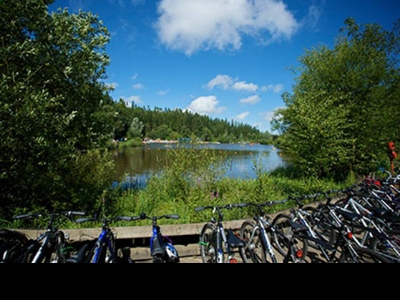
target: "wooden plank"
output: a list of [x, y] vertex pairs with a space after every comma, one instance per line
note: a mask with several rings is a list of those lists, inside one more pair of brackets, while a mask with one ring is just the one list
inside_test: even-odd
[[[192, 235], [199, 235], [205, 223], [195, 223], [191, 224], [167, 225], [162, 225], [162, 233], [170, 237]], [[128, 226], [126, 227], [110, 227], [116, 233], [117, 239], [127, 239], [146, 238], [150, 238], [152, 233], [152, 226]], [[69, 242], [75, 242], [96, 239], [101, 232], [101, 228], [86, 228], [84, 229], [62, 229], [65, 233], [69, 235]], [[43, 229], [17, 229], [32, 238], [38, 237], [43, 231]], [[235, 228], [239, 227], [243, 220], [236, 220], [224, 222], [224, 226], [227, 228]]]
[[[192, 244], [186, 245], [175, 245], [175, 246], [180, 258], [196, 256], [200, 255], [199, 245], [196, 243]], [[150, 251], [149, 247], [134, 247], [132, 248], [131, 249], [131, 259], [135, 261], [151, 261], [152, 259], [150, 255]]]

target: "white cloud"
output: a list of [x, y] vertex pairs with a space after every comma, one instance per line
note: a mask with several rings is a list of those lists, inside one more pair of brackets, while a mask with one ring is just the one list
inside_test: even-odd
[[280, 93], [283, 89], [283, 85], [281, 84], [277, 84], [279, 85], [275, 85], [273, 91], [275, 93]]
[[260, 114], [263, 118], [265, 120], [270, 122], [271, 120], [272, 122], [272, 118], [277, 110], [280, 109], [285, 108], [283, 107], [278, 107], [273, 110], [271, 111], [266, 111]]
[[240, 101], [239, 102], [243, 104], [249, 104], [253, 105], [261, 101], [261, 99], [258, 95], [255, 95], [251, 96], [247, 98], [240, 99]]
[[214, 78], [207, 83], [206, 86], [207, 88], [212, 90], [215, 87], [219, 87], [224, 90], [235, 89], [233, 90], [239, 91], [254, 92], [258, 90], [258, 86], [257, 85], [252, 83], [248, 83], [244, 81], [237, 81], [239, 80], [231, 77], [232, 76], [227, 75], [223, 75], [219, 74]]
[[225, 109], [225, 107], [218, 106], [219, 102], [215, 96], [201, 96], [203, 97], [199, 97], [193, 101], [191, 103], [187, 108], [189, 111], [203, 115], [212, 114], [217, 114], [222, 113]]
[[261, 89], [261, 90], [266, 92], [269, 91], [273, 91], [273, 93], [280, 93], [283, 89], [283, 85], [281, 84], [277, 84], [275, 85], [271, 84], [267, 86], [263, 86]]
[[297, 31], [299, 24], [285, 5], [281, 0], [166, 0], [161, 0], [158, 5], [159, 18], [155, 25], [161, 43], [170, 49], [184, 52], [188, 56], [197, 51], [214, 49], [223, 50], [238, 50], [242, 44], [243, 35], [251, 36], [257, 38], [259, 42], [267, 44], [284, 39], [289, 39]]
[[138, 76], [138, 75], [136, 72], [132, 77], [131, 79], [134, 80], [136, 80]]
[[244, 112], [240, 114], [235, 117], [235, 120], [242, 120], [249, 116], [251, 114], [247, 111], [245, 112]]
[[318, 24], [322, 14], [321, 8], [315, 5], [313, 5], [309, 7], [308, 13], [301, 22], [301, 23], [310, 28], [316, 31], [319, 31]]
[[243, 90], [253, 92], [257, 91], [258, 87], [258, 86], [252, 83], [247, 83], [243, 81], [241, 82], [237, 82], [233, 85], [233, 89], [238, 90]]
[[226, 90], [230, 88], [234, 82], [235, 80], [231, 77], [228, 75], [217, 75], [216, 77], [209, 82], [208, 82], [207, 86], [209, 89], [213, 89], [214, 87], [219, 86], [223, 89]]
[[142, 103], [142, 100], [140, 96], [132, 96], [128, 97], [120, 97], [125, 101], [125, 105], [128, 107], [131, 107], [133, 102], [136, 106], [137, 105]]
[[164, 96], [165, 95], [170, 91], [168, 90], [162, 90], [158, 92], [158, 95]]
[[136, 84], [135, 83], [132, 87], [135, 89], [140, 89], [144, 88], [144, 85], [140, 83]]

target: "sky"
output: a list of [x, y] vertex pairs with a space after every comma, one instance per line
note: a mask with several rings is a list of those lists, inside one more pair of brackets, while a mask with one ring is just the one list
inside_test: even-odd
[[299, 67], [299, 58], [309, 50], [324, 46], [332, 49], [346, 18], [352, 17], [358, 24], [376, 23], [391, 31], [396, 20], [400, 18], [400, 1], [396, 0], [56, 0], [49, 7], [50, 11], [67, 8], [70, 13], [76, 13], [80, 10], [95, 13], [108, 29], [112, 37], [105, 49], [111, 60], [106, 70], [106, 84], [113, 88], [109, 95], [116, 101], [123, 99], [129, 107], [133, 101], [137, 106], [148, 108], [175, 109], [187, 110], [214, 118], [242, 123], [258, 128], [262, 132], [271, 132], [270, 122], [274, 111], [285, 106], [281, 93], [291, 92], [297, 75], [289, 69]]

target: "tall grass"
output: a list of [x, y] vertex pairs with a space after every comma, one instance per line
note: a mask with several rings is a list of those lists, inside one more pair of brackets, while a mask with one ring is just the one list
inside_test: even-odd
[[[296, 196], [312, 194], [332, 189], [341, 189], [351, 184], [347, 182], [340, 183], [314, 178], [301, 177], [294, 167], [280, 167], [269, 173], [263, 172], [260, 162], [255, 161], [254, 166], [257, 175], [257, 179], [234, 179], [224, 176], [227, 170], [222, 167], [226, 158], [221, 153], [207, 149], [186, 149], [176, 148], [169, 151], [167, 155], [167, 163], [163, 172], [152, 177], [148, 181], [145, 188], [141, 190], [131, 190], [123, 192], [117, 200], [116, 210], [114, 213], [118, 215], [138, 215], [143, 212], [149, 215], [180, 214], [180, 220], [171, 220], [163, 219], [165, 223], [178, 223], [183, 224], [203, 222], [208, 220], [205, 215], [194, 211], [195, 206], [223, 205], [231, 203], [254, 202], [258, 203], [286, 199], [290, 195]], [[235, 209], [224, 211], [224, 220], [231, 220], [245, 218], [252, 214], [245, 209]], [[271, 207], [269, 212], [285, 209], [291, 204]]]

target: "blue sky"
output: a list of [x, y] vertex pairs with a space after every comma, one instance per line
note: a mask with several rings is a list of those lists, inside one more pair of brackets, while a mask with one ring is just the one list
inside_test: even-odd
[[79, 9], [96, 13], [111, 33], [111, 40], [106, 49], [111, 61], [107, 69], [107, 83], [115, 88], [110, 95], [117, 101], [122, 98], [129, 106], [132, 101], [137, 105], [152, 109], [156, 107], [187, 110], [229, 121], [234, 120], [256, 127], [262, 131], [270, 130], [270, 121], [274, 110], [284, 105], [281, 96], [283, 92], [292, 92], [295, 76], [288, 68], [298, 66], [298, 59], [308, 50], [324, 44], [331, 49], [346, 18], [353, 17], [358, 24], [377, 23], [392, 31], [393, 24], [400, 16], [400, 1], [394, 0], [184, 0], [55, 0], [49, 10], [67, 7], [70, 13], [77, 13]]

